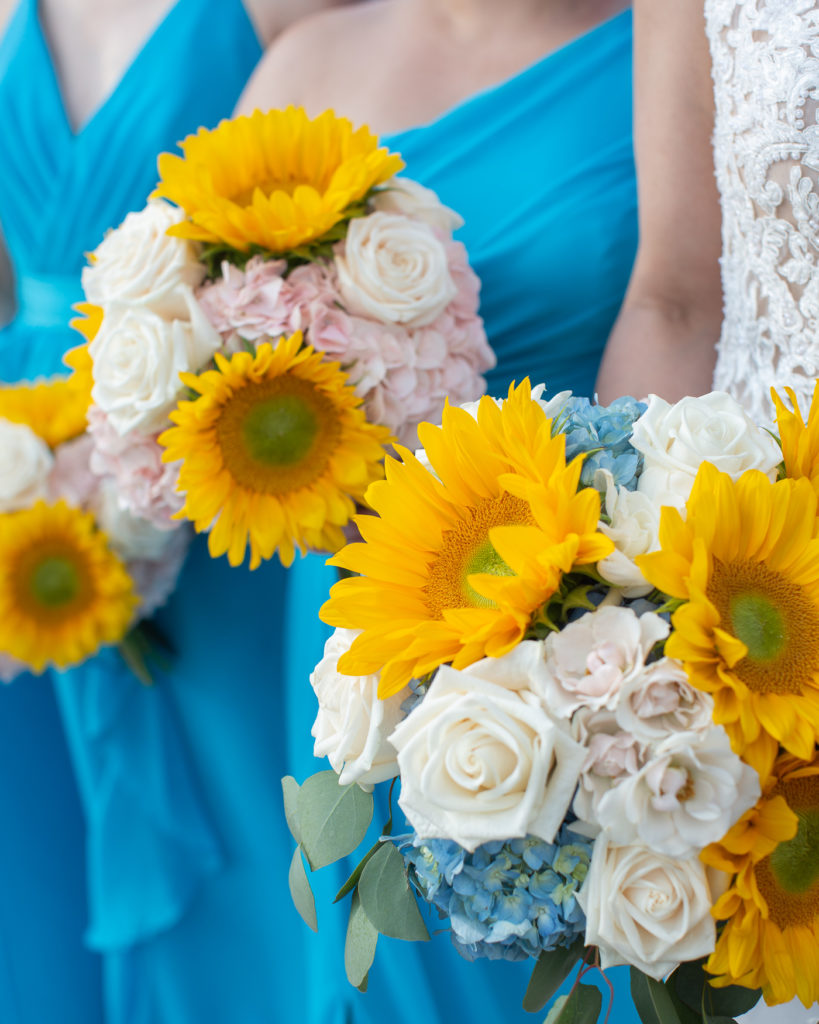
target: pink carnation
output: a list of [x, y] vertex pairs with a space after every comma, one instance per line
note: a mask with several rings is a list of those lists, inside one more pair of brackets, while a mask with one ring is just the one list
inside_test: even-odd
[[88, 413], [88, 428], [95, 445], [90, 462], [91, 468], [97, 475], [113, 477], [116, 483], [121, 504], [135, 515], [146, 519], [159, 529], [171, 530], [178, 528], [171, 518], [183, 505], [183, 498], [175, 492], [178, 476], [178, 466], [161, 462], [162, 449], [157, 441], [157, 435], [142, 435], [133, 431], [123, 437], [110, 425], [104, 412], [93, 406]]

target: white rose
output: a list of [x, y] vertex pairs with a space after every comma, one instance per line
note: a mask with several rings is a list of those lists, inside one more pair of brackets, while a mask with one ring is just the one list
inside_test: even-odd
[[572, 724], [572, 734], [578, 739], [582, 739], [588, 750], [575, 796], [572, 809], [578, 820], [572, 827], [583, 835], [594, 836], [600, 831], [597, 809], [603, 795], [622, 779], [639, 771], [645, 760], [645, 747], [634, 735], [620, 729], [615, 716], [611, 712], [603, 711], [594, 712], [582, 708], [574, 717]]
[[389, 180], [374, 196], [372, 203], [374, 211], [402, 215], [422, 221], [431, 227], [449, 235], [462, 226], [464, 221], [456, 212], [443, 205], [435, 192], [411, 179], [397, 177]]
[[648, 408], [634, 424], [631, 443], [644, 456], [644, 466], [637, 489], [658, 503], [682, 507], [689, 495], [699, 466], [707, 460], [735, 480], [748, 469], [759, 469], [773, 480], [782, 457], [778, 444], [766, 431], [756, 425], [734, 398], [723, 392], [713, 392], [702, 397], [687, 397], [672, 405], [655, 395], [649, 397]]
[[319, 710], [311, 732], [315, 739], [314, 756], [328, 758], [342, 785], [357, 782], [365, 789], [398, 775], [397, 753], [387, 737], [404, 716], [401, 706], [408, 695], [407, 689], [386, 699], [379, 699], [377, 694], [379, 678], [378, 674], [356, 677], [340, 674], [337, 670], [338, 659], [348, 650], [360, 631], [337, 628], [325, 644], [324, 655], [309, 678], [319, 702]]
[[[459, 673], [447, 666], [440, 668], [422, 703], [397, 727], [390, 739], [398, 753], [402, 790], [399, 803], [420, 838], [449, 838], [471, 851], [484, 842], [534, 835], [550, 843], [565, 817], [585, 755], [585, 750], [548, 716], [536, 696], [524, 687], [530, 650], [496, 659], [486, 659]], [[504, 686], [485, 678], [485, 672], [504, 680]]]
[[715, 922], [711, 915], [713, 896], [705, 866], [695, 857], [676, 859], [660, 855], [645, 846], [615, 846], [600, 837], [595, 842], [588, 876], [577, 898], [586, 915], [586, 944], [599, 947], [603, 969], [620, 964], [630, 964], [659, 981], [683, 962], [700, 958], [713, 951], [716, 939]]
[[760, 796], [760, 785], [757, 773], [734, 754], [725, 730], [716, 724], [704, 732], [673, 734], [654, 748], [653, 755], [640, 771], [623, 779], [602, 796], [596, 808], [598, 822], [613, 842], [623, 844], [641, 842], [668, 856], [685, 857], [698, 853], [709, 843], [719, 840]]
[[197, 260], [195, 247], [187, 240], [166, 235], [167, 229], [185, 219], [183, 211], [161, 200], [154, 200], [141, 211], [129, 213], [119, 227], [108, 234], [93, 254], [93, 262], [83, 270], [82, 283], [88, 301], [107, 308], [112, 302], [146, 306], [166, 319], [186, 319], [187, 307], [180, 288], [197, 286], [205, 276], [205, 267]]
[[135, 430], [147, 435], [162, 428], [181, 391], [180, 373], [198, 371], [221, 345], [221, 340], [188, 290], [186, 296], [190, 320], [168, 321], [141, 307], [113, 306], [107, 309], [101, 328], [89, 347], [93, 363], [93, 402], [106, 413], [112, 426], [121, 436]]
[[567, 719], [579, 708], [612, 709], [616, 706], [620, 689], [630, 678], [644, 674], [646, 659], [656, 643], [668, 636], [669, 628], [665, 621], [652, 612], [639, 617], [629, 608], [603, 606], [568, 624], [562, 631], [547, 636], [545, 671], [532, 685], [552, 714]]
[[634, 561], [637, 556], [657, 550], [659, 546], [659, 530], [660, 506], [645, 494], [617, 486], [612, 475], [608, 470], [601, 469], [596, 471], [594, 484], [597, 489], [605, 491], [604, 509], [611, 523], [600, 522], [599, 529], [615, 544], [615, 551], [597, 564], [598, 571], [605, 580], [614, 586], [622, 588], [626, 597], [638, 597], [649, 593], [652, 588]]
[[176, 531], [160, 530], [146, 519], [136, 516], [120, 505], [116, 484], [109, 479], [102, 482], [94, 504], [94, 509], [99, 525], [108, 538], [110, 546], [125, 561], [141, 560], [150, 561], [159, 561], [166, 553]]
[[375, 213], [367, 217], [353, 219], [349, 224], [343, 252], [335, 257], [340, 292], [349, 311], [384, 322], [416, 327], [428, 324], [437, 318], [454, 298], [457, 290], [449, 271], [446, 250], [431, 228], [425, 224], [397, 214]]
[[53, 465], [53, 457], [50, 450], [43, 440], [26, 425], [0, 419], [0, 512], [10, 512], [26, 508], [47, 494], [48, 477]]
[[621, 689], [615, 714], [620, 727], [645, 743], [661, 741], [671, 733], [704, 731], [712, 726], [714, 702], [710, 695], [691, 686], [682, 664], [674, 659], [664, 657], [648, 666], [645, 673], [628, 681]]

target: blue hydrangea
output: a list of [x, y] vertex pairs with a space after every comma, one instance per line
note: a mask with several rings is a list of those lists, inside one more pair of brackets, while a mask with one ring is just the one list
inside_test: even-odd
[[399, 840], [410, 874], [422, 896], [450, 920], [453, 943], [464, 958], [523, 960], [559, 946], [569, 946], [585, 929], [585, 918], [575, 894], [585, 879], [591, 856], [592, 845], [564, 826], [552, 844], [533, 837], [483, 844], [471, 854], [449, 839], [420, 840], [416, 835]]
[[611, 472], [617, 485], [635, 489], [642, 466], [642, 456], [630, 444], [633, 424], [646, 409], [646, 404], [629, 397], [620, 398], [608, 406], [594, 405], [587, 398], [571, 397], [554, 423], [554, 429], [565, 434], [567, 459], [571, 459], [582, 453], [590, 453], [583, 466], [580, 483], [584, 486], [592, 486], [596, 470], [605, 469]]

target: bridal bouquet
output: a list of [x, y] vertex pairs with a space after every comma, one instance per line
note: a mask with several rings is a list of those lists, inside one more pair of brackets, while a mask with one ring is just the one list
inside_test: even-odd
[[345, 960], [350, 981], [365, 985], [379, 933], [406, 939], [429, 938], [418, 900], [449, 922], [453, 944], [466, 958], [536, 959], [524, 1007], [539, 1011], [577, 966], [574, 986], [554, 1002], [549, 1024], [598, 1020], [601, 990], [581, 980], [594, 968], [631, 965], [633, 998], [644, 1024], [725, 1023], [763, 997], [770, 1003], [819, 998], [819, 518], [819, 388], [808, 422], [777, 398], [779, 438], [753, 423], [732, 398], [719, 392], [671, 405], [653, 395], [646, 405], [626, 398], [603, 408], [565, 392], [549, 400], [525, 381], [505, 398], [445, 409], [442, 426], [421, 425], [419, 451], [400, 447], [366, 497], [374, 513], [357, 517], [361, 538], [330, 560], [350, 574], [335, 585], [321, 617], [336, 628], [311, 679], [320, 706], [313, 730], [316, 756], [327, 756], [333, 770], [283, 786], [288, 823], [299, 845], [290, 868], [291, 891], [303, 917], [314, 927], [317, 916], [301, 854], [314, 869], [350, 854], [364, 838], [373, 815], [372, 786], [392, 778], [410, 833], [392, 837], [392, 816], [339, 894], [353, 893]]
[[106, 644], [120, 644], [131, 665], [144, 677], [141, 639], [132, 627], [163, 603], [173, 586], [185, 552], [186, 531], [168, 535], [120, 508], [114, 479], [95, 475], [90, 465], [93, 444], [86, 430], [86, 414], [90, 400], [91, 376], [84, 347], [68, 355], [74, 369], [71, 376], [30, 384], [0, 387], [0, 679], [7, 682], [26, 670], [40, 672], [51, 665], [61, 669], [80, 663]]
[[94, 465], [118, 480], [120, 500], [131, 512], [167, 530], [186, 519], [208, 535], [210, 553], [241, 565], [249, 546], [251, 569], [276, 554], [289, 566], [297, 549], [339, 550], [344, 529], [371, 482], [382, 476], [385, 449], [394, 439], [414, 445], [418, 423], [439, 416], [447, 395], [458, 401], [474, 399], [486, 390], [481, 373], [495, 363], [477, 313], [479, 284], [452, 232], [462, 221], [424, 186], [396, 176], [404, 164], [365, 129], [356, 130], [329, 111], [311, 121], [303, 111], [291, 108], [237, 118], [184, 140], [181, 154], [159, 157], [160, 185], [144, 210], [130, 215], [93, 253], [82, 280], [89, 304], [93, 384], [89, 428], [95, 444]]

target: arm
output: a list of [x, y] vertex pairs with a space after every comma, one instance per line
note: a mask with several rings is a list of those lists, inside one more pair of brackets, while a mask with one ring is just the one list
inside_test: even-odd
[[608, 342], [598, 378], [600, 401], [605, 402], [625, 393], [641, 397], [653, 391], [669, 400], [710, 390], [722, 315], [722, 294], [719, 270], [721, 218], [712, 157], [713, 103], [710, 57], [706, 40], [702, 0], [634, 0], [635, 68], [635, 153], [638, 171], [640, 244], [629, 288], [619, 317]]
[[1, 230], [0, 231], [0, 328], [10, 320], [14, 313], [14, 298], [13, 273]]

